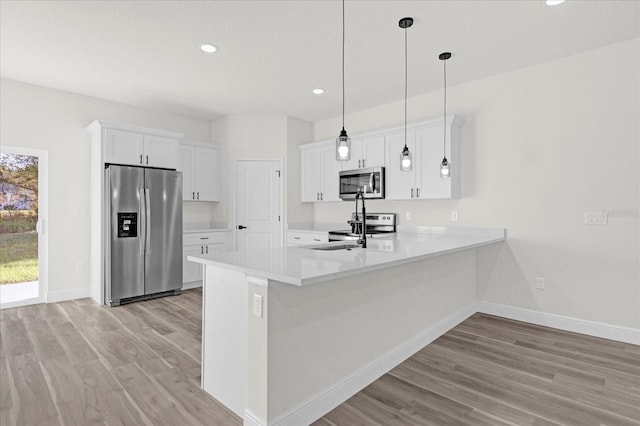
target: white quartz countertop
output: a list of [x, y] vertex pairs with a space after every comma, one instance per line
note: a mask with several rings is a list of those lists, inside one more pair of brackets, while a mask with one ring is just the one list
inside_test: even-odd
[[320, 232], [324, 233], [336, 230], [349, 229], [350, 225], [346, 221], [343, 223], [291, 223], [288, 227], [288, 231], [313, 232]]
[[[450, 228], [422, 227], [419, 232], [398, 232], [393, 239], [367, 238], [367, 248], [353, 248], [349, 250], [313, 250], [312, 247], [327, 245], [327, 243], [315, 245], [284, 247], [262, 250], [219, 252], [198, 256], [189, 256], [187, 260], [241, 272], [298, 286], [303, 286], [342, 277], [394, 266], [427, 258], [505, 241], [505, 229], [466, 228], [462, 229]], [[330, 244], [342, 244], [345, 242], [335, 242]]]
[[208, 222], [194, 222], [192, 223], [183, 223], [183, 234], [193, 233], [208, 232], [227, 232], [232, 230], [225, 224]]

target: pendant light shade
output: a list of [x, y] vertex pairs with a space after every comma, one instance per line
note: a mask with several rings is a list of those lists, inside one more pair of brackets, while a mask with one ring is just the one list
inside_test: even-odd
[[401, 153], [400, 170], [403, 171], [412, 171], [413, 165], [412, 156], [407, 146], [407, 87], [408, 83], [407, 74], [407, 29], [413, 25], [413, 18], [409, 17], [404, 17], [399, 22], [399, 27], [404, 29], [405, 43], [405, 82], [404, 105], [404, 142], [404, 147]]
[[348, 161], [351, 157], [351, 140], [344, 127], [345, 96], [344, 70], [345, 44], [345, 13], [344, 0], [342, 2], [342, 129], [339, 135], [336, 139], [336, 160], [341, 161]]
[[346, 161], [350, 160], [351, 154], [351, 140], [346, 131], [343, 127], [339, 135], [336, 139], [336, 159], [340, 161]]
[[440, 165], [440, 177], [450, 177], [450, 172], [449, 163], [445, 156]]
[[440, 165], [440, 177], [445, 178], [450, 178], [450, 165], [446, 157], [446, 128], [447, 130], [446, 116], [446, 62], [451, 56], [451, 52], [444, 52], [439, 55], [439, 59], [443, 61], [444, 71], [444, 96], [443, 119], [443, 159]]
[[403, 171], [408, 171], [412, 170], [412, 156], [405, 142], [405, 145], [401, 153], [400, 170]]

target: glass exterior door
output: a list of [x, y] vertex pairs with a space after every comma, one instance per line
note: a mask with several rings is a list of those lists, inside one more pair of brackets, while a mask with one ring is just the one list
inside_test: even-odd
[[8, 307], [40, 302], [44, 301], [44, 291], [43, 286], [46, 282], [46, 278], [41, 276], [45, 265], [41, 264], [41, 256], [46, 255], [42, 244], [44, 237], [44, 219], [43, 214], [47, 211], [42, 209], [42, 190], [46, 188], [41, 176], [41, 168], [43, 160], [46, 168], [46, 152], [41, 152], [17, 148], [3, 147], [0, 153], [0, 308]]

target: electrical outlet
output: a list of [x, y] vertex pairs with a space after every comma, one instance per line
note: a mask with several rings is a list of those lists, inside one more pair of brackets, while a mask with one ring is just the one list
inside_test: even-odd
[[451, 221], [453, 222], [457, 222], [458, 218], [458, 213], [456, 211], [452, 211], [451, 214]]
[[608, 213], [605, 211], [600, 211], [598, 212], [585, 212], [584, 217], [584, 224], [593, 225], [608, 225]]
[[262, 318], [263, 312], [263, 305], [262, 301], [263, 299], [262, 295], [257, 294], [253, 294], [253, 315], [258, 318]]
[[543, 290], [545, 289], [545, 281], [544, 277], [536, 277], [535, 281], [536, 285], [536, 289]]
[[411, 212], [409, 211], [407, 211], [405, 215], [407, 221], [410, 221], [412, 216], [411, 217]]

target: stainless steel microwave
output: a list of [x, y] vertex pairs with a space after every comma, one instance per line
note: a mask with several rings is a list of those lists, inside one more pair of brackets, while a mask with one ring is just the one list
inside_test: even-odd
[[371, 168], [363, 168], [343, 171], [339, 172], [339, 195], [342, 200], [354, 200], [358, 191], [362, 191], [366, 199], [385, 199], [385, 172], [384, 167], [373, 167]]

